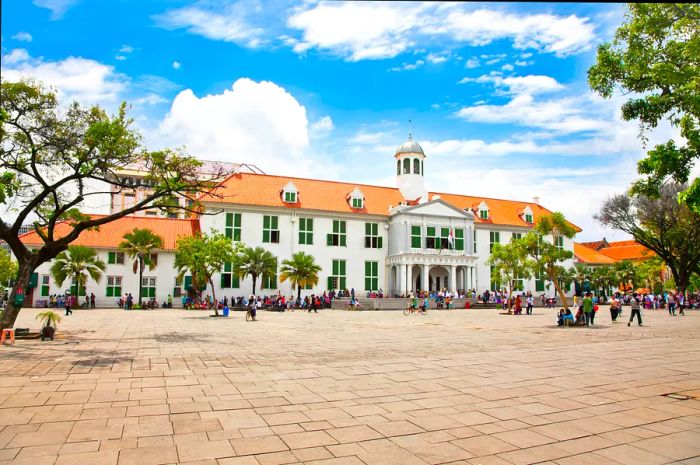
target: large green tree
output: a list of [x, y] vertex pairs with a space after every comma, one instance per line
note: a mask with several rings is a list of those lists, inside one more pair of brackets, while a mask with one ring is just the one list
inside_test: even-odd
[[549, 281], [553, 283], [564, 308], [568, 308], [568, 303], [565, 293], [565, 289], [574, 280], [573, 275], [562, 265], [573, 257], [573, 252], [564, 246], [565, 241], [574, 237], [576, 233], [575, 227], [567, 221], [561, 212], [554, 213], [540, 217], [533, 231], [524, 236], [521, 240], [527, 255], [532, 261], [532, 268], [535, 275], [546, 275]]
[[282, 265], [280, 269], [280, 281], [285, 282], [288, 278], [292, 285], [292, 290], [296, 289], [300, 299], [302, 287], [313, 286], [318, 284], [321, 267], [315, 263], [314, 257], [303, 252], [298, 252], [292, 255], [291, 259], [286, 259], [282, 261]]
[[529, 279], [532, 275], [534, 262], [528, 258], [528, 254], [526, 248], [521, 240], [512, 240], [507, 244], [494, 243], [487, 264], [492, 265], [492, 274], [491, 279], [498, 282], [507, 283], [508, 287], [508, 305], [507, 309], [510, 314], [512, 305], [511, 298], [515, 281], [522, 279]]
[[598, 46], [597, 61], [588, 71], [588, 81], [591, 88], [607, 99], [617, 92], [629, 97], [622, 107], [622, 118], [640, 122], [642, 136], [646, 141], [647, 133], [665, 119], [680, 130], [685, 142], [680, 146], [671, 140], [655, 147], [638, 163], [638, 170], [642, 177], [632, 186], [633, 193], [658, 198], [660, 187], [670, 179], [678, 183], [692, 182], [678, 197], [700, 214], [700, 178], [689, 179], [692, 168], [700, 158], [700, 13], [700, 5], [693, 3], [630, 3], [624, 21], [617, 30], [612, 42]]
[[0, 291], [4, 292], [6, 286], [8, 286], [10, 280], [16, 277], [17, 269], [18, 269], [17, 262], [13, 260], [11, 256], [4, 248], [0, 248]]
[[163, 239], [158, 235], [148, 229], [141, 229], [135, 228], [132, 232], [128, 233], [123, 236], [123, 241], [119, 244], [119, 248], [125, 251], [129, 257], [133, 259], [133, 272], [139, 275], [139, 281], [138, 299], [139, 305], [142, 305], [143, 273], [146, 266], [150, 270], [155, 269], [156, 263], [153, 259], [153, 251], [159, 249], [163, 249]]
[[251, 276], [252, 280], [252, 293], [255, 294], [257, 279], [265, 275], [273, 275], [277, 273], [277, 258], [270, 252], [261, 247], [246, 247], [235, 254], [232, 264], [232, 272], [243, 279], [247, 276]]
[[50, 272], [57, 285], [61, 287], [66, 280], [72, 282], [74, 279], [76, 284], [75, 296], [79, 298], [81, 287], [85, 289], [88, 275], [96, 282], [101, 279], [102, 274], [106, 268], [105, 262], [98, 258], [97, 253], [92, 249], [88, 247], [75, 245], [71, 245], [64, 251], [58, 254], [51, 264]]
[[221, 233], [213, 231], [209, 234], [201, 234], [180, 238], [176, 244], [175, 267], [178, 272], [180, 280], [187, 272], [191, 273], [193, 286], [197, 289], [203, 289], [211, 285], [215, 313], [218, 317], [218, 306], [213, 279], [214, 273], [220, 273], [225, 263], [233, 262], [235, 255], [235, 250], [232, 241]]
[[644, 283], [651, 292], [654, 292], [657, 283], [661, 283], [663, 272], [666, 267], [663, 261], [658, 256], [653, 256], [634, 265], [634, 269], [636, 276], [636, 281], [640, 283]]
[[[212, 180], [219, 179], [224, 173], [220, 171], [202, 176], [199, 161], [185, 154], [168, 150], [150, 151], [142, 147], [140, 137], [126, 114], [126, 105], [122, 104], [117, 115], [111, 116], [97, 106], [86, 108], [76, 103], [60, 105], [54, 93], [33, 82], [0, 82], [0, 239], [7, 242], [18, 262], [18, 269], [8, 307], [0, 320], [0, 328], [12, 327], [21, 308], [14, 304], [14, 295], [19, 288], [26, 288], [35, 269], [64, 251], [84, 230], [93, 229], [139, 211], [156, 208], [167, 212], [179, 210], [199, 211], [198, 193], [211, 191]], [[153, 188], [134, 204], [116, 213], [93, 217], [80, 213], [79, 209], [88, 200], [114, 192], [128, 192], [133, 189], [127, 177], [119, 176], [119, 172], [135, 165], [148, 173], [144, 181]], [[44, 245], [28, 248], [19, 238], [20, 227], [30, 222]], [[176, 205], [172, 202], [173, 196], [185, 198], [186, 202]]]
[[682, 293], [687, 289], [691, 274], [700, 272], [700, 215], [691, 209], [687, 204], [677, 202], [678, 193], [684, 190], [686, 186], [674, 183], [668, 183], [661, 186], [659, 198], [642, 195], [616, 195], [606, 200], [596, 218], [598, 222], [604, 226], [620, 230], [634, 237], [637, 242], [654, 252], [670, 269], [677, 287]]

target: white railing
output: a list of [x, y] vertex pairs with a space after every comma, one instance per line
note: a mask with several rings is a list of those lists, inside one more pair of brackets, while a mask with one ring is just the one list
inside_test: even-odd
[[411, 248], [409, 252], [414, 254], [431, 255], [456, 256], [465, 256], [467, 255], [466, 251], [460, 250], [443, 249], [421, 248]]

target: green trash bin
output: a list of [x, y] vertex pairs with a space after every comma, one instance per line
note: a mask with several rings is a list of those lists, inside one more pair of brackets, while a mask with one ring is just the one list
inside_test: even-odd
[[25, 295], [23, 294], [16, 294], [14, 297], [14, 305], [16, 305], [18, 306], [23, 304], [25, 299]]

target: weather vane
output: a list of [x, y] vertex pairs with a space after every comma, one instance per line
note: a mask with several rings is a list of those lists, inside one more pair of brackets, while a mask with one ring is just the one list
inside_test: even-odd
[[408, 121], [409, 130], [408, 139], [411, 140], [412, 140], [413, 126], [412, 120], [410, 118]]

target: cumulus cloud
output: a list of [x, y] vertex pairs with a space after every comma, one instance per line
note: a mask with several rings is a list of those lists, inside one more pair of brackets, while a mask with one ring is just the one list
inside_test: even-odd
[[177, 61], [173, 61], [172, 64], [172, 68], [176, 70], [179, 70], [181, 67], [181, 63]]
[[425, 61], [420, 59], [413, 63], [405, 63], [405, 62], [400, 66], [390, 68], [389, 71], [397, 72], [404, 71], [408, 71], [415, 70], [424, 65]]
[[34, 39], [30, 33], [22, 31], [12, 36], [12, 38], [18, 41], [25, 42], [30, 42]]
[[312, 137], [318, 138], [326, 136], [333, 131], [334, 127], [331, 117], [326, 115], [311, 124], [310, 129], [310, 133]]
[[524, 95], [532, 95], [557, 91], [564, 89], [564, 86], [555, 79], [549, 76], [543, 75], [533, 75], [519, 76], [501, 77], [499, 72], [493, 72], [487, 75], [483, 75], [476, 78], [464, 78], [457, 83], [461, 84], [470, 83], [492, 83], [503, 92], [509, 94]]
[[[460, 5], [388, 3], [370, 3], [310, 3], [296, 11], [288, 20], [287, 26], [301, 32], [301, 38], [288, 41], [300, 53], [314, 48], [332, 53], [351, 61], [389, 58], [394, 57], [424, 40], [451, 42], [476, 46], [488, 44], [497, 40], [510, 40], [516, 49], [532, 49], [561, 56], [577, 53], [590, 49], [595, 38], [595, 27], [588, 19], [572, 15], [566, 17], [547, 14], [532, 15], [485, 9], [471, 10]], [[496, 63], [499, 58], [493, 57], [489, 61]]]
[[251, 14], [251, 2], [235, 2], [222, 7], [218, 2], [200, 1], [195, 4], [167, 11], [162, 14], [153, 17], [157, 25], [163, 28], [171, 30], [176, 29], [184, 29], [189, 33], [203, 36], [211, 39], [235, 43], [242, 46], [251, 47], [256, 47], [261, 44], [264, 29], [253, 25], [248, 20]]
[[100, 104], [109, 106], [114, 104], [126, 89], [128, 79], [123, 75], [117, 73], [113, 67], [93, 60], [79, 57], [70, 57], [57, 61], [47, 61], [42, 58], [33, 58], [23, 49], [15, 49], [3, 57], [3, 65], [2, 70], [3, 80], [14, 81], [24, 78], [33, 78], [55, 88], [61, 100], [77, 100], [86, 104]]
[[[157, 130], [148, 136], [153, 142], [166, 146], [185, 146], [188, 152], [202, 159], [237, 162], [244, 161], [255, 164], [267, 172], [301, 174], [313, 164], [303, 156], [309, 145], [309, 129], [305, 108], [287, 91], [274, 83], [265, 81], [257, 82], [243, 77], [222, 93], [198, 97], [189, 89], [180, 92], [175, 98], [169, 111]], [[327, 127], [331, 124], [329, 117], [319, 125]]]

